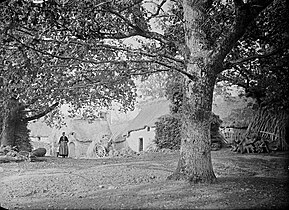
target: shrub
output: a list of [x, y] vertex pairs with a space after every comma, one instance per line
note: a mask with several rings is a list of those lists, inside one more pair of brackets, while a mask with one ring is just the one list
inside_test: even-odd
[[[158, 121], [156, 123], [156, 134], [155, 139], [154, 141], [159, 149], [163, 149], [164, 148], [176, 150], [180, 149], [181, 141], [181, 123], [180, 119], [175, 117], [171, 115], [166, 115], [161, 117], [160, 117]], [[211, 133], [211, 138], [212, 142], [221, 142], [221, 140], [219, 137], [219, 127], [222, 121], [220, 120], [219, 116], [218, 116], [213, 113], [212, 112]]]
[[161, 149], [164, 148], [173, 149], [175, 150], [180, 149], [181, 141], [180, 130], [181, 132], [181, 124], [180, 120], [170, 115], [168, 115], [160, 117], [158, 122], [156, 122], [156, 134], [154, 142], [156, 143], [157, 147]]

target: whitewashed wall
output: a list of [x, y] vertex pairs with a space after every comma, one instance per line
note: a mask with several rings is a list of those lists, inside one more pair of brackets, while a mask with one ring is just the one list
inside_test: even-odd
[[155, 135], [155, 130], [154, 128], [150, 128], [149, 132], [146, 127], [145, 129], [140, 130], [136, 131], [131, 131], [129, 136], [126, 140], [128, 144], [131, 149], [137, 152], [139, 152], [140, 140], [138, 139], [143, 138], [143, 151], [147, 151], [145, 150], [152, 144], [154, 144], [153, 139], [154, 141]]

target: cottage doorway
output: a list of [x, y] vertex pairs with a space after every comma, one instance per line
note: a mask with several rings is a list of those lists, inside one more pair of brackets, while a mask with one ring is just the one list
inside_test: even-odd
[[75, 144], [72, 142], [70, 142], [69, 145], [69, 157], [75, 158]]
[[139, 152], [143, 151], [144, 146], [143, 143], [143, 138], [139, 138]]

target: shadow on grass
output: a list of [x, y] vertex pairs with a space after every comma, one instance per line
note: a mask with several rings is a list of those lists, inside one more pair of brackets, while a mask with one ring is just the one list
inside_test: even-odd
[[170, 181], [159, 183], [154, 186], [145, 186], [133, 189], [134, 191], [134, 195], [140, 195], [144, 201], [154, 198], [155, 202], [150, 206], [145, 206], [148, 207], [158, 208], [160, 203], [168, 205], [173, 208], [179, 207], [185, 209], [190, 208], [221, 209], [225, 208], [230, 209], [280, 209], [289, 206], [289, 201], [288, 197], [289, 191], [289, 184], [288, 177], [281, 178], [269, 177], [219, 177], [214, 184], [198, 184], [190, 185], [190, 183]]
[[46, 158], [42, 157], [38, 157], [33, 159], [29, 162], [48, 162], [48, 160]]

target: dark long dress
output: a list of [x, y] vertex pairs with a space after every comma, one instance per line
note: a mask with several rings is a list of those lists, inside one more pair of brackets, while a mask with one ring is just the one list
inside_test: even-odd
[[68, 156], [68, 143], [67, 145], [68, 141], [68, 138], [65, 136], [61, 136], [59, 142], [60, 146], [59, 147], [59, 155], [62, 156]]

